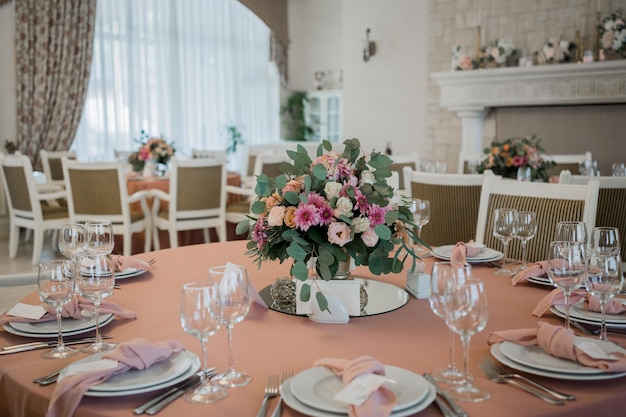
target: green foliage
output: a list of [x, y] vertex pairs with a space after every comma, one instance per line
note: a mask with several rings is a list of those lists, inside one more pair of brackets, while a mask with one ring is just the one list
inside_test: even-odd
[[312, 128], [306, 124], [305, 113], [305, 103], [308, 102], [308, 97], [306, 91], [294, 91], [287, 99], [286, 103], [282, 106], [281, 105], [280, 113], [283, 118], [283, 123], [287, 129], [286, 139], [294, 141], [307, 141], [312, 135], [314, 133]]

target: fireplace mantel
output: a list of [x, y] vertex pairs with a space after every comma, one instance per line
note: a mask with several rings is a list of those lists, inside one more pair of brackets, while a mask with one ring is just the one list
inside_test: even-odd
[[564, 64], [501, 68], [482, 70], [441, 72], [430, 75], [441, 88], [440, 105], [454, 112], [462, 119], [463, 136], [462, 149], [463, 154], [480, 154], [482, 147], [482, 128], [484, 120], [492, 107], [574, 105], [626, 103], [626, 59], [585, 64]]

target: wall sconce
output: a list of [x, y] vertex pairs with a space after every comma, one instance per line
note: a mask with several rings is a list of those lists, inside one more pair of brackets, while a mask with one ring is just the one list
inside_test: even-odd
[[375, 55], [376, 51], [376, 44], [374, 41], [370, 41], [369, 34], [370, 34], [370, 30], [371, 29], [367, 28], [366, 33], [365, 48], [364, 46], [363, 53], [363, 61], [368, 62], [371, 57]]

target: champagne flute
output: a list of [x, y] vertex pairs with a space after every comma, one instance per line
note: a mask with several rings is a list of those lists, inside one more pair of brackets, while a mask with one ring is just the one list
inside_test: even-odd
[[510, 275], [514, 272], [508, 268], [506, 263], [507, 259], [507, 254], [508, 244], [516, 234], [518, 219], [518, 212], [514, 209], [500, 208], [502, 209], [496, 209], [494, 218], [493, 231], [493, 235], [503, 243], [503, 261], [502, 268], [496, 271], [496, 274]]
[[487, 297], [483, 282], [478, 279], [472, 278], [461, 281], [453, 280], [446, 283], [445, 291], [449, 295], [446, 299], [446, 322], [449, 327], [460, 336], [463, 345], [464, 371], [465, 378], [462, 384], [452, 386], [446, 390], [447, 394], [458, 401], [477, 402], [482, 401], [490, 398], [491, 394], [487, 391], [472, 384], [472, 380], [469, 375], [469, 347], [472, 335], [482, 331], [486, 326], [488, 319]]
[[230, 388], [243, 386], [249, 383], [252, 379], [250, 375], [235, 370], [234, 363], [232, 345], [232, 331], [235, 324], [242, 321], [247, 315], [249, 311], [251, 302], [249, 287], [249, 279], [245, 267], [228, 263], [226, 266], [213, 267], [209, 269], [209, 283], [217, 283], [217, 302], [223, 310], [222, 323], [226, 326], [228, 338], [229, 361], [228, 370], [224, 373], [217, 375], [215, 378], [220, 385]]
[[579, 242], [565, 241], [554, 241], [550, 243], [548, 262], [548, 276], [555, 287], [562, 289], [564, 295], [566, 307], [566, 313], [565, 328], [570, 329], [570, 297], [572, 290], [578, 287], [582, 282], [585, 277], [586, 269], [585, 244]]
[[531, 211], [518, 211], [518, 224], [515, 237], [520, 240], [522, 248], [522, 265], [516, 270], [523, 270], [527, 269], [526, 260], [526, 246], [528, 241], [535, 237], [537, 230], [536, 213]]
[[[457, 264], [454, 265], [449, 262], [435, 262], [431, 273], [429, 302], [432, 311], [439, 317], [445, 320], [445, 308], [447, 295], [445, 292], [445, 287], [446, 283], [454, 279], [462, 280], [471, 278], [471, 266], [468, 264], [461, 265]], [[465, 375], [456, 366], [454, 358], [455, 344], [455, 333], [449, 327], [449, 362], [447, 368], [440, 368], [433, 371], [432, 375], [435, 380], [445, 383], [459, 384], [464, 381]]]
[[69, 347], [65, 346], [62, 335], [62, 307], [71, 300], [74, 295], [74, 283], [71, 262], [62, 260], [54, 260], [39, 264], [38, 275], [38, 291], [40, 300], [55, 308], [58, 333], [57, 347], [42, 354], [43, 358], [58, 359], [70, 357], [79, 352]]
[[590, 239], [590, 250], [592, 253], [596, 253], [600, 255], [616, 255], [620, 253], [621, 245], [620, 247], [619, 230], [615, 227], [593, 227]]
[[106, 220], [98, 220], [94, 221], [90, 221], [85, 223], [86, 235], [85, 251], [90, 254], [111, 254], [114, 248], [114, 236], [113, 227], [110, 221]]
[[600, 340], [608, 341], [606, 325], [606, 314], [605, 307], [608, 300], [612, 298], [621, 291], [623, 283], [623, 276], [621, 268], [621, 259], [618, 253], [603, 254], [592, 251], [588, 264], [588, 270], [585, 279], [585, 285], [589, 293], [597, 297], [599, 301], [601, 309], [601, 329], [599, 337]]
[[76, 287], [79, 294], [85, 298], [93, 302], [96, 325], [96, 337], [94, 342], [90, 345], [82, 349], [81, 352], [88, 353], [95, 353], [110, 350], [116, 345], [103, 342], [99, 326], [100, 304], [102, 299], [112, 294], [115, 280], [114, 277], [114, 268], [110, 254], [92, 254], [86, 253], [79, 257], [78, 270], [76, 276]]
[[180, 318], [182, 328], [188, 333], [200, 339], [204, 372], [201, 373], [201, 385], [196, 389], [185, 394], [184, 399], [192, 403], [203, 404], [216, 402], [226, 397], [229, 393], [221, 387], [208, 381], [206, 374], [208, 367], [207, 350], [206, 345], [209, 337], [217, 333], [221, 325], [222, 319], [222, 310], [217, 300], [217, 284], [204, 282], [194, 282], [183, 285], [180, 304]]

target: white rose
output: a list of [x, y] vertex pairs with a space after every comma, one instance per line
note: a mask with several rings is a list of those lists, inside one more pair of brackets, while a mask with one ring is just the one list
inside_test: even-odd
[[353, 210], [353, 203], [349, 198], [345, 197], [340, 197], [337, 201], [336, 206], [334, 212], [334, 217], [339, 218], [342, 214], [349, 218], [353, 216], [352, 208]]
[[364, 232], [370, 228], [370, 223], [368, 219], [364, 217], [359, 217], [352, 220], [352, 227], [355, 233], [362, 233]]
[[367, 171], [363, 171], [361, 175], [361, 184], [374, 184], [375, 182], [375, 176], [373, 171], [369, 170]]
[[336, 182], [332, 182], [330, 181], [325, 184], [324, 191], [328, 200], [339, 196], [339, 193], [342, 188], [342, 185]]

